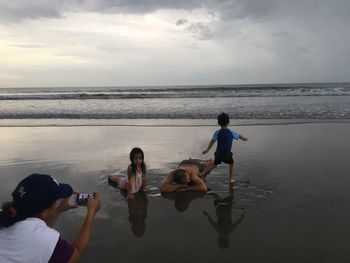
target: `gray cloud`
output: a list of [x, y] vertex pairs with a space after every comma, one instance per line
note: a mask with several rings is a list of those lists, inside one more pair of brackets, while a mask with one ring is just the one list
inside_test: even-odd
[[30, 0], [2, 0], [0, 3], [0, 21], [5, 22], [17, 22], [26, 19], [53, 18], [58, 18], [67, 12], [87, 12], [110, 13], [146, 13], [161, 9], [176, 9], [191, 10], [202, 7], [207, 9], [219, 16], [223, 20], [242, 19], [246, 18], [250, 19], [271, 20], [286, 17], [302, 18], [306, 20], [313, 20], [318, 15], [323, 15], [322, 19], [330, 21], [332, 17], [337, 18], [341, 17], [350, 19], [350, 1], [346, 0], [336, 0], [332, 1], [324, 0], [300, 0], [290, 1], [268, 0], [218, 0], [214, 1], [206, 0], [201, 1], [197, 0], [180, 0], [176, 1], [170, 0], [157, 0], [153, 1], [139, 0], [38, 0], [34, 1]]
[[116, 1], [110, 0], [90, 1], [86, 1], [87, 2], [92, 2], [92, 5], [87, 5], [94, 11], [98, 11], [112, 13], [146, 13], [161, 9], [180, 9], [191, 10], [195, 8], [198, 8], [202, 6], [201, 1], [194, 0], [190, 1], [182, 0], [175, 1], [169, 0], [156, 0], [152, 1], [138, 0], [122, 0]]
[[193, 23], [189, 26], [187, 27], [187, 31], [188, 30], [195, 35], [198, 39], [202, 40], [206, 40], [211, 39], [214, 37], [214, 33], [213, 32], [208, 25], [207, 25], [203, 23], [199, 22], [197, 23]]
[[39, 1], [34, 2], [22, 0], [18, 1], [5, 0], [0, 2], [0, 21], [5, 22], [10, 22], [14, 23], [19, 22], [24, 19], [52, 18], [60, 18], [63, 10], [63, 6], [61, 5], [59, 1], [53, 1], [49, 2]]
[[187, 23], [188, 23], [187, 19], [179, 19], [176, 21], [176, 25], [179, 26], [183, 25]]
[[[233, 65], [239, 65], [240, 75], [246, 74], [247, 81], [261, 80], [272, 81], [286, 81], [329, 80], [334, 81], [348, 79], [350, 64], [348, 57], [350, 53], [350, 29], [348, 25], [350, 21], [350, 0], [296, 0], [292, 1], [284, 0], [181, 0], [177, 1], [169, 0], [158, 0], [152, 1], [138, 0], [0, 0], [0, 24], [9, 24], [24, 23], [22, 28], [26, 29], [28, 19], [39, 20], [33, 25], [40, 29], [41, 19], [60, 18], [71, 13], [93, 12], [103, 14], [144, 14], [163, 9], [169, 9], [190, 11], [201, 7], [207, 15], [201, 20], [200, 16], [181, 15], [175, 18], [172, 23], [178, 27], [174, 34], [178, 34], [179, 38], [174, 35], [173, 40], [183, 37], [185, 50], [189, 47], [197, 50], [189, 52], [185, 59], [195, 62], [209, 54], [216, 58], [221, 55], [223, 62], [217, 62], [219, 66], [223, 65], [219, 72], [230, 72]], [[122, 61], [126, 64], [130, 59], [130, 54], [137, 54], [140, 58], [146, 53], [144, 48], [132, 47], [127, 42], [127, 38], [117, 37], [117, 32], [110, 35], [95, 35], [91, 32], [83, 32], [79, 30], [58, 30], [52, 34], [53, 45], [62, 40], [68, 39], [75, 44], [94, 42], [94, 46], [97, 51], [96, 57], [102, 55], [108, 61], [110, 53], [128, 53]], [[157, 61], [153, 66], [163, 70], [165, 61], [179, 59], [179, 65], [183, 64], [180, 58], [181, 52], [177, 56], [171, 57], [172, 52], [166, 52], [164, 56], [164, 61]], [[34, 38], [30, 38], [23, 43], [19, 42], [12, 45], [21, 48], [38, 48], [42, 46], [36, 43]], [[9, 31], [16, 30], [21, 27], [9, 25]], [[176, 41], [172, 41], [174, 50], [180, 46]], [[206, 45], [216, 47], [210, 50], [205, 50]], [[159, 48], [166, 47], [165, 43], [160, 41]], [[232, 58], [236, 64], [224, 62]], [[192, 68], [201, 67], [205, 63], [200, 63]], [[187, 39], [188, 34], [181, 34], [188, 31], [192, 35]], [[76, 49], [72, 49], [72, 54], [78, 53]], [[150, 67], [146, 66], [139, 71], [146, 70]], [[182, 76], [184, 72], [179, 72], [179, 80]], [[198, 40], [210, 40], [214, 42], [199, 41]], [[151, 59], [144, 58], [149, 64]], [[41, 32], [35, 32], [40, 37]], [[45, 45], [45, 35], [42, 41]], [[50, 32], [55, 29], [49, 28]]]
[[146, 13], [161, 9], [184, 9], [189, 10], [200, 7], [202, 6], [201, 1], [183, 1], [185, 0], [172, 1], [168, 0], [162, 1], [124, 0], [38, 0], [34, 1], [28, 0], [19, 0], [15, 1], [11, 0], [2, 0], [0, 3], [0, 21], [15, 23], [27, 19], [54, 18], [60, 18], [65, 12], [86, 12], [109, 13]]

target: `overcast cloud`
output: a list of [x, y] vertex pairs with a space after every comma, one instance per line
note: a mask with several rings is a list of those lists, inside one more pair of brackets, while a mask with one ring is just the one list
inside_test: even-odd
[[323, 0], [289, 1], [268, 0], [166, 1], [58, 0], [17, 1], [4, 0], [0, 1], [0, 87], [25, 86], [44, 86], [159, 85], [206, 84], [263, 83], [350, 81], [350, 10], [350, 1], [346, 0], [327, 1]]

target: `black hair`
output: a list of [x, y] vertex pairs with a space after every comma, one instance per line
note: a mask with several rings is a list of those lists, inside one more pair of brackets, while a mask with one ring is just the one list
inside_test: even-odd
[[132, 172], [132, 175], [136, 175], [136, 168], [134, 163], [133, 162], [134, 156], [138, 154], [140, 154], [142, 159], [141, 168], [142, 172], [142, 176], [145, 176], [146, 172], [146, 165], [144, 161], [144, 153], [141, 148], [136, 147], [131, 150], [129, 157], [131, 164], [130, 164]]
[[0, 228], [7, 227], [8, 227], [20, 221], [22, 221], [30, 217], [35, 217], [41, 213], [43, 211], [49, 207], [43, 209], [37, 210], [39, 209], [33, 209], [32, 207], [22, 208], [20, 209], [15, 206], [14, 202], [4, 202], [2, 206], [2, 211], [0, 211]]
[[228, 114], [224, 113], [220, 113], [222, 114], [218, 115], [217, 120], [219, 125], [221, 126], [225, 126], [229, 124], [230, 122], [230, 120]]
[[11, 207], [13, 207], [13, 203], [11, 202], [7, 202], [2, 205], [2, 211], [0, 211], [0, 228], [5, 227], [7, 227], [15, 223], [14, 218], [14, 216], [12, 212], [11, 211]]
[[185, 197], [184, 193], [178, 193], [182, 195], [181, 196], [179, 195], [176, 196], [175, 200], [174, 205], [178, 212], [183, 212], [188, 209], [191, 200]]
[[178, 183], [182, 184], [182, 183], [186, 177], [186, 172], [182, 169], [178, 169], [176, 170], [175, 171], [174, 176], [173, 178], [176, 183]]
[[133, 234], [137, 237], [142, 237], [144, 234], [146, 229], [146, 225], [144, 219], [143, 221], [137, 222], [138, 223], [133, 222], [131, 227], [132, 229]]

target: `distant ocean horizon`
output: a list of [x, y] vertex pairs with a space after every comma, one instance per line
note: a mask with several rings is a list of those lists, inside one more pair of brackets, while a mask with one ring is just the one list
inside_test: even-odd
[[68, 87], [36, 88], [0, 88], [0, 119], [135, 119], [213, 119], [221, 112], [227, 112], [232, 118], [243, 119], [350, 119], [350, 83], [311, 83], [303, 84], [213, 85], [170, 86], [118, 87]]

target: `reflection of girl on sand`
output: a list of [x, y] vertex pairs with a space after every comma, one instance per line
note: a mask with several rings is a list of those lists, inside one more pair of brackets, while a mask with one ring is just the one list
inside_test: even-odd
[[135, 194], [133, 199], [128, 199], [129, 223], [130, 222], [131, 223], [131, 227], [133, 234], [137, 237], [139, 237], [143, 236], [146, 228], [145, 220], [147, 216], [148, 201], [146, 196], [144, 192], [139, 192]]
[[245, 214], [241, 214], [240, 218], [234, 223], [232, 223], [232, 216], [233, 194], [233, 190], [230, 190], [230, 195], [224, 198], [220, 198], [217, 194], [214, 194], [214, 207], [216, 207], [217, 222], [214, 221], [207, 211], [203, 211], [203, 214], [208, 218], [209, 222], [219, 234], [218, 240], [218, 244], [222, 249], [229, 247], [229, 236], [233, 231], [238, 224], [243, 220]]

